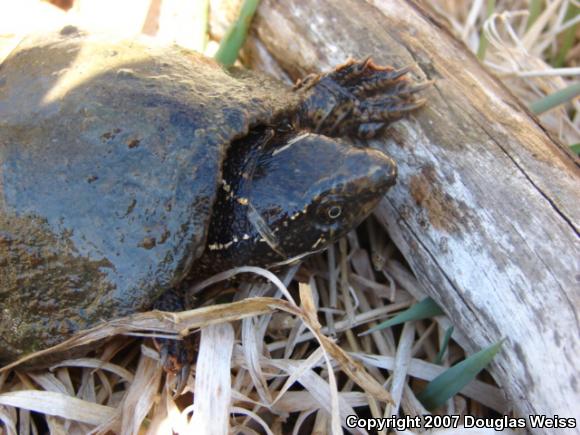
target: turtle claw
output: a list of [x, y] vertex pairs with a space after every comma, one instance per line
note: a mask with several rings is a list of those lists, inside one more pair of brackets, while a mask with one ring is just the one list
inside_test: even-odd
[[183, 393], [187, 384], [191, 370], [191, 366], [188, 362], [187, 364], [182, 366], [180, 371], [175, 375], [175, 383], [176, 387], [175, 390], [174, 397], [177, 397]]
[[427, 99], [420, 99], [406, 100], [395, 97], [389, 97], [379, 100], [365, 100], [357, 109], [355, 116], [362, 122], [384, 122], [396, 120], [404, 113], [420, 108], [426, 103]]
[[410, 65], [397, 69], [387, 66], [378, 66], [369, 57], [361, 61], [350, 60], [325, 74], [311, 75], [296, 85], [296, 89], [307, 94], [298, 113], [295, 127], [309, 129], [315, 132], [331, 136], [351, 135], [366, 139], [375, 136], [391, 122], [400, 118], [408, 112], [416, 109], [425, 104], [425, 99], [416, 99], [413, 95], [432, 85], [431, 81], [415, 84], [405, 75], [415, 67]]
[[403, 100], [396, 97], [387, 97], [380, 100], [366, 100], [354, 109], [349, 120], [345, 120], [342, 125], [336, 125], [335, 128], [342, 128], [344, 130], [354, 131], [356, 136], [362, 139], [370, 139], [377, 136], [388, 124], [402, 117], [408, 112], [415, 110], [421, 107], [426, 103], [426, 99]]
[[390, 117], [391, 120], [395, 120], [405, 115], [405, 113], [415, 110], [425, 105], [428, 100], [424, 99], [419, 99], [408, 102], [400, 102], [390, 107], [385, 110], [385, 114]]
[[370, 56], [361, 61], [357, 61], [351, 58], [341, 65], [336, 68], [328, 74], [332, 74], [337, 81], [344, 83], [350, 80], [359, 78], [368, 69], [370, 65], [374, 65]]
[[[356, 117], [359, 121], [358, 126], [373, 124], [375, 133], [379, 131], [377, 123], [382, 123], [384, 128], [390, 122], [399, 119], [407, 113], [424, 105], [426, 101], [425, 99], [407, 101], [394, 98], [385, 98], [384, 100], [374, 101], [365, 101], [356, 113]], [[361, 130], [366, 133], [364, 138], [368, 138], [369, 128]], [[360, 127], [358, 132], [361, 132]]]
[[161, 364], [165, 372], [169, 375], [174, 376], [176, 388], [175, 391], [175, 396], [179, 396], [183, 391], [187, 383], [191, 369], [192, 351], [189, 341], [166, 339], [155, 339], [154, 342], [159, 351]]
[[410, 81], [404, 77], [408, 72], [412, 70], [413, 66], [407, 66], [400, 69], [395, 69], [388, 67], [382, 67], [385, 69], [373, 65], [373, 67], [365, 77], [361, 77], [360, 80], [351, 87], [352, 93], [358, 97], [379, 92], [394, 95], [399, 94], [403, 91], [409, 89]]

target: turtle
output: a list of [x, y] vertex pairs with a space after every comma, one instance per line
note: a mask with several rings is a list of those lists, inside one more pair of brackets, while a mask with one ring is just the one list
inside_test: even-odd
[[226, 70], [211, 59], [176, 46], [163, 46], [137, 39], [117, 39], [68, 26], [57, 32], [26, 39], [0, 65], [0, 362], [7, 363], [29, 353], [58, 344], [75, 333], [100, 322], [151, 309], [167, 292], [177, 290], [185, 280], [193, 281], [239, 265], [281, 266], [319, 251], [349, 232], [369, 215], [396, 179], [396, 163], [383, 152], [365, 146], [360, 140], [381, 134], [387, 125], [424, 104], [415, 94], [422, 87], [408, 78], [408, 68], [379, 67], [371, 59], [351, 60], [325, 73], [308, 75], [294, 86], [239, 68]]

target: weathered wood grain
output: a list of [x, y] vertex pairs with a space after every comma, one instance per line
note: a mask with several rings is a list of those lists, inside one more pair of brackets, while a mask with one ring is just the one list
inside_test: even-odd
[[[310, 72], [331, 68], [351, 57], [361, 58], [370, 55], [380, 64], [404, 65], [415, 64], [418, 79], [435, 79], [433, 87], [425, 93], [430, 103], [416, 115], [391, 127], [386, 138], [371, 142], [398, 160], [399, 181], [383, 201], [378, 216], [430, 295], [438, 301], [457, 327], [467, 336], [473, 352], [505, 338], [505, 346], [496, 359], [491, 372], [507, 393], [518, 415], [540, 414], [579, 417], [580, 322], [580, 223], [580, 173], [577, 159], [549, 135], [499, 81], [488, 73], [460, 41], [455, 40], [444, 26], [411, 0], [302, 0], [290, 2], [263, 0], [245, 53], [252, 67], [294, 79]], [[536, 429], [535, 433], [550, 433], [549, 429]]]

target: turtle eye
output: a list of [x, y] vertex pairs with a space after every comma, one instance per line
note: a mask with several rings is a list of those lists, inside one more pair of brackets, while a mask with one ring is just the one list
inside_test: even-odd
[[329, 225], [333, 226], [338, 224], [344, 217], [346, 209], [342, 199], [333, 195], [329, 195], [321, 200], [316, 209], [317, 221], [319, 225], [325, 226]]
[[330, 206], [327, 211], [327, 214], [330, 219], [337, 219], [342, 213], [342, 209], [340, 205], [336, 205], [336, 204]]

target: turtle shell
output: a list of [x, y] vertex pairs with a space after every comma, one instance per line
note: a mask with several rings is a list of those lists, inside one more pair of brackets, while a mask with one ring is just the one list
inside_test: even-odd
[[158, 47], [136, 41], [114, 40], [84, 34], [73, 28], [66, 28], [58, 34], [25, 40], [0, 66], [0, 320], [0, 360], [60, 342], [63, 337], [97, 322], [148, 308], [163, 291], [179, 283], [203, 251], [226, 151], [235, 139], [245, 136], [252, 125], [267, 123], [281, 114], [290, 114], [297, 108], [298, 96], [282, 84], [249, 73], [229, 74], [209, 59], [179, 48]]

